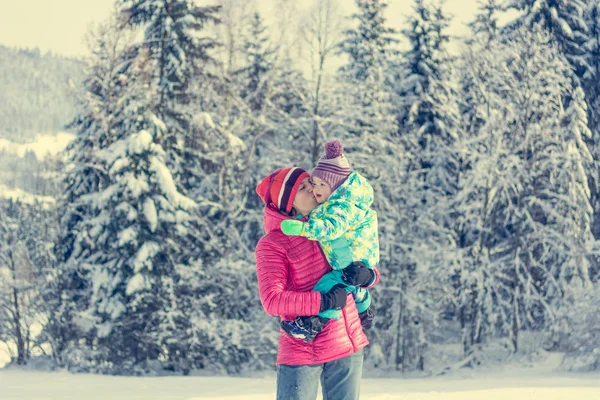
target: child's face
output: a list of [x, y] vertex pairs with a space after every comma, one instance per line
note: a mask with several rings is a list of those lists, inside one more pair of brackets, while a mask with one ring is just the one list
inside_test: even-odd
[[317, 177], [312, 176], [311, 180], [313, 187], [313, 195], [316, 201], [320, 204], [326, 201], [330, 197], [331, 193], [331, 188], [329, 184]]

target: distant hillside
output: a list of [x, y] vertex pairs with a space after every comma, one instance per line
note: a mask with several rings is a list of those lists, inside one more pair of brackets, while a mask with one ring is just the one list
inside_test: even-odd
[[8, 139], [15, 142], [25, 142], [30, 140], [41, 133], [52, 133], [64, 130], [64, 125], [70, 121], [75, 111], [73, 96], [70, 92], [69, 86], [78, 87], [80, 81], [83, 77], [83, 63], [75, 59], [58, 56], [47, 53], [42, 55], [38, 50], [31, 50], [15, 49], [0, 45], [0, 138]]
[[56, 196], [58, 192], [58, 185], [63, 171], [64, 153], [62, 153], [68, 145], [76, 136], [66, 132], [59, 132], [51, 135], [39, 135], [34, 140], [27, 143], [16, 143], [6, 139], [0, 138], [0, 198], [11, 197], [20, 197], [24, 194], [35, 196]]

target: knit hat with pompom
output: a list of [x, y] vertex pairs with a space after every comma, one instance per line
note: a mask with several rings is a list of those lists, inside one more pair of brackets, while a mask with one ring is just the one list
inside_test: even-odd
[[351, 172], [351, 168], [347, 159], [343, 153], [343, 146], [339, 140], [333, 140], [325, 143], [325, 153], [320, 159], [312, 173], [312, 177], [317, 177], [329, 184], [333, 193], [347, 178]]

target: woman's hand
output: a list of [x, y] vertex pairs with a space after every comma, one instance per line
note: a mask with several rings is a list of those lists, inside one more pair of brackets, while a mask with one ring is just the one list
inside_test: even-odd
[[332, 309], [340, 309], [346, 306], [347, 298], [347, 292], [344, 285], [338, 284], [331, 288], [330, 291], [324, 294], [321, 294], [321, 304], [320, 311], [324, 311]]
[[305, 223], [301, 221], [295, 220], [285, 220], [281, 222], [280, 226], [281, 230], [285, 235], [290, 236], [301, 236], [304, 229]]
[[363, 262], [355, 262], [350, 265], [342, 270], [342, 280], [347, 284], [351, 286], [368, 287], [373, 281], [375, 277], [375, 272], [367, 267]]

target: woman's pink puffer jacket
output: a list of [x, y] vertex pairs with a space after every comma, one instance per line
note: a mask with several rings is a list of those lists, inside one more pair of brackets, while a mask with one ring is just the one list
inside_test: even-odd
[[[256, 248], [256, 261], [259, 290], [261, 303], [268, 314], [290, 320], [298, 316], [315, 315], [319, 313], [321, 293], [311, 291], [319, 279], [331, 270], [317, 242], [301, 237], [286, 236], [280, 230], [280, 221], [290, 218], [279, 213], [273, 206], [265, 207], [264, 226], [266, 233], [259, 241]], [[312, 343], [306, 343], [299, 339], [292, 338], [280, 330], [279, 348], [277, 364], [292, 365], [308, 365], [325, 363], [351, 355], [368, 344], [368, 340], [363, 331], [353, 297], [348, 293], [347, 305], [342, 311], [341, 319], [334, 321], [330, 321]], [[379, 279], [379, 272], [375, 269], [376, 275], [375, 285]]]

